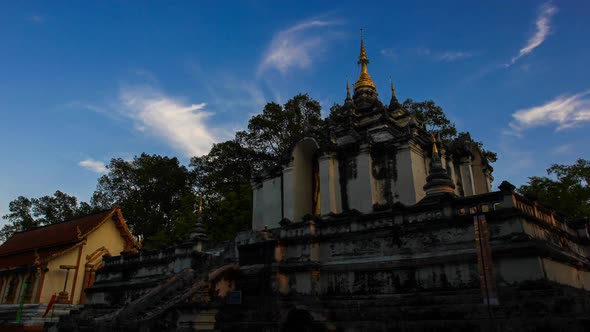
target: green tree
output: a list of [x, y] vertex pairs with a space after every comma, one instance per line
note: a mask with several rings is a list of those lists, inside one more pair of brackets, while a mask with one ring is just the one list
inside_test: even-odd
[[441, 138], [445, 141], [449, 141], [457, 137], [457, 130], [454, 124], [449, 120], [441, 107], [437, 105], [434, 101], [428, 100], [420, 102], [416, 102], [411, 99], [406, 99], [403, 103], [403, 108], [407, 110], [411, 114], [421, 123], [426, 126], [427, 130], [432, 131], [440, 135]]
[[37, 222], [44, 225], [59, 223], [73, 218], [81, 214], [78, 207], [77, 198], [64, 193], [58, 190], [51, 196], [47, 195], [33, 200], [33, 214], [38, 218]]
[[520, 187], [518, 191], [526, 197], [533, 200], [537, 200], [546, 205], [563, 213], [567, 216], [565, 221], [573, 221], [584, 219], [587, 221], [590, 216], [590, 161], [582, 159], [578, 159], [574, 165], [566, 165], [554, 164], [546, 170], [549, 175], [554, 175], [555, 179], [547, 177], [530, 177], [528, 183]]
[[248, 229], [252, 219], [252, 189], [250, 183], [252, 177], [263, 171], [273, 170], [280, 166], [281, 159], [286, 155], [291, 147], [303, 136], [306, 131], [318, 129], [323, 123], [320, 104], [305, 94], [298, 94], [282, 105], [275, 103], [267, 103], [261, 114], [251, 117], [247, 130], [236, 133], [236, 139], [216, 144], [207, 155], [192, 158], [191, 164], [198, 188], [205, 196], [204, 218], [211, 237], [220, 240], [233, 238], [238, 231]]
[[91, 207], [88, 203], [82, 202], [78, 205], [76, 196], [71, 196], [58, 190], [51, 196], [47, 195], [39, 198], [29, 198], [21, 196], [9, 203], [9, 214], [2, 216], [7, 222], [0, 232], [0, 240], [5, 241], [16, 232], [31, 230], [39, 226], [58, 223], [80, 216], [95, 212], [95, 209]]
[[297, 140], [301, 138], [305, 131], [319, 128], [323, 123], [321, 116], [321, 107], [319, 103], [311, 98], [306, 94], [298, 94], [282, 105], [273, 102], [266, 104], [261, 114], [255, 116], [250, 119], [247, 130], [236, 133], [236, 139], [240, 142], [242, 146], [250, 149], [258, 153], [258, 157], [260, 162], [254, 165], [256, 170], [265, 169], [276, 167], [281, 158], [285, 156], [289, 149]]
[[239, 231], [247, 229], [251, 222], [252, 212], [252, 196], [250, 183], [253, 171], [253, 166], [263, 160], [262, 154], [242, 146], [237, 139], [215, 144], [207, 155], [192, 158], [191, 162], [197, 185], [204, 198], [204, 219], [211, 238], [218, 240], [226, 240], [234, 237]]
[[441, 107], [437, 105], [434, 101], [428, 100], [420, 102], [416, 102], [411, 99], [406, 99], [403, 103], [403, 107], [421, 123], [425, 126], [428, 131], [432, 131], [439, 135], [443, 141], [448, 143], [458, 138], [466, 137], [471, 141], [477, 145], [488, 162], [492, 163], [497, 161], [497, 154], [490, 150], [484, 149], [483, 143], [472, 139], [469, 132], [458, 132], [454, 124], [449, 120]]
[[[108, 173], [99, 178], [97, 188], [92, 197], [93, 206], [107, 208], [117, 204], [121, 207], [125, 214], [126, 219], [131, 229], [135, 234], [144, 238], [144, 245], [149, 248], [158, 247], [170, 243], [179, 236], [178, 231], [175, 227], [174, 218], [182, 211], [193, 208], [194, 196], [192, 175], [185, 166], [180, 165], [178, 159], [155, 155], [141, 154], [129, 162], [119, 158], [113, 159], [107, 167]], [[190, 203], [190, 207], [185, 206]]]
[[20, 196], [9, 203], [9, 213], [1, 218], [7, 221], [0, 232], [0, 241], [4, 242], [16, 232], [29, 230], [39, 226], [39, 224], [32, 215], [32, 210], [33, 202], [29, 199], [23, 196]]

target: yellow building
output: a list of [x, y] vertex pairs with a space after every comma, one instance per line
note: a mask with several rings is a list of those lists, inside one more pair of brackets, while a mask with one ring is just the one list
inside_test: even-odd
[[102, 268], [102, 255], [118, 255], [123, 251], [135, 251], [138, 247], [138, 243], [130, 232], [119, 208], [108, 210], [63, 222], [58, 224], [41, 227], [28, 231], [16, 233], [0, 247], [0, 304], [18, 304], [23, 294], [25, 303], [48, 303], [53, 295], [56, 295], [58, 303], [84, 304], [85, 299], [84, 290], [93, 284], [95, 271]]

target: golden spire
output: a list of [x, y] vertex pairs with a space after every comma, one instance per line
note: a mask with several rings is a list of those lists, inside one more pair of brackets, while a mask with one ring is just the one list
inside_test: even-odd
[[354, 85], [354, 89], [362, 87], [368, 87], [376, 89], [376, 85], [375, 84], [368, 73], [367, 66], [369, 62], [366, 52], [364, 44], [363, 29], [361, 29], [361, 48], [358, 63], [361, 67], [361, 72], [359, 77], [357, 81]]
[[348, 80], [347, 79], [346, 88], [347, 93], [346, 96], [346, 100], [347, 100], [351, 99], [350, 90], [350, 88]]
[[390, 83], [392, 95], [392, 97], [396, 97], [395, 88], [392, 80], [390, 77]]
[[438, 155], [438, 149], [436, 143], [437, 143], [436, 139], [434, 135], [435, 134], [431, 132], [431, 135], [433, 143], [433, 153]]

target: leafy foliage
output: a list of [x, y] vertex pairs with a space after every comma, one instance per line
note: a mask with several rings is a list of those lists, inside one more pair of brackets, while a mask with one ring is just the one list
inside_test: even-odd
[[403, 103], [403, 107], [421, 123], [425, 126], [427, 130], [436, 133], [443, 141], [448, 142], [461, 137], [468, 136], [468, 139], [477, 145], [488, 162], [492, 163], [497, 161], [497, 154], [490, 150], [483, 149], [483, 143], [471, 139], [471, 136], [469, 132], [458, 132], [454, 124], [449, 120], [441, 107], [437, 105], [434, 101], [428, 100], [420, 102], [416, 102], [411, 99], [406, 99]]
[[567, 217], [567, 221], [572, 221], [583, 219], [587, 221], [590, 216], [590, 161], [582, 159], [578, 159], [576, 163], [572, 165], [567, 165], [553, 164], [547, 171], [548, 175], [555, 175], [555, 180], [548, 177], [530, 177], [528, 183], [520, 187], [518, 191], [526, 197], [533, 200], [537, 200], [550, 207], [564, 213]]
[[205, 203], [204, 216], [210, 237], [216, 240], [225, 240], [233, 237], [238, 231], [246, 229], [251, 220], [252, 198], [250, 182], [254, 165], [262, 159], [267, 158], [267, 155], [242, 146], [237, 139], [215, 144], [207, 155], [191, 158], [191, 165], [195, 177], [197, 186], [203, 195]]
[[276, 165], [280, 158], [285, 156], [291, 146], [308, 130], [320, 127], [323, 122], [321, 118], [321, 107], [319, 103], [311, 98], [306, 94], [298, 94], [289, 100], [282, 106], [276, 103], [268, 103], [264, 108], [262, 113], [251, 118], [248, 125], [248, 130], [236, 133], [236, 139], [241, 143], [243, 147], [248, 148], [257, 153], [260, 160], [259, 165], [255, 165], [257, 169], [261, 168], [265, 169]]
[[92, 198], [92, 205], [105, 208], [118, 204], [124, 212], [129, 226], [135, 234], [144, 238], [144, 246], [149, 247], [157, 247], [172, 242], [178, 232], [175, 228], [174, 217], [186, 210], [186, 204], [193, 204], [195, 197], [193, 190], [193, 179], [192, 175], [185, 166], [180, 165], [178, 159], [154, 155], [142, 154], [131, 161], [126, 161], [120, 158], [112, 159], [107, 168], [109, 172], [99, 178], [97, 188]]
[[411, 99], [406, 99], [402, 106], [420, 122], [426, 126], [429, 131], [433, 131], [438, 134], [443, 140], [448, 141], [454, 139], [457, 135], [457, 131], [455, 125], [447, 117], [440, 106], [436, 105], [434, 101], [430, 100], [420, 102], [416, 102]]
[[208, 230], [211, 238], [219, 240], [232, 239], [238, 231], [248, 229], [252, 216], [252, 191], [250, 183], [252, 176], [264, 170], [276, 169], [293, 144], [297, 142], [307, 130], [319, 128], [323, 122], [321, 118], [321, 108], [318, 102], [303, 94], [298, 94], [284, 104], [268, 103], [260, 114], [251, 118], [247, 130], [236, 133], [236, 139], [216, 144], [207, 155], [192, 158], [191, 163], [197, 186], [206, 199], [204, 213]]
[[95, 211], [90, 205], [84, 202], [78, 204], [76, 196], [71, 196], [58, 190], [51, 196], [46, 196], [31, 199], [21, 196], [9, 203], [9, 213], [2, 217], [8, 222], [0, 231], [0, 240], [5, 241], [16, 232], [30, 230], [39, 226], [59, 223], [79, 216], [91, 213]]

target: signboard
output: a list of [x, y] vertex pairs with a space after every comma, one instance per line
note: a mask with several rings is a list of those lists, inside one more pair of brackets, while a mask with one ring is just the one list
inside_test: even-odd
[[226, 303], [229, 304], [233, 304], [238, 305], [242, 303], [242, 295], [241, 291], [231, 291], [227, 293]]

